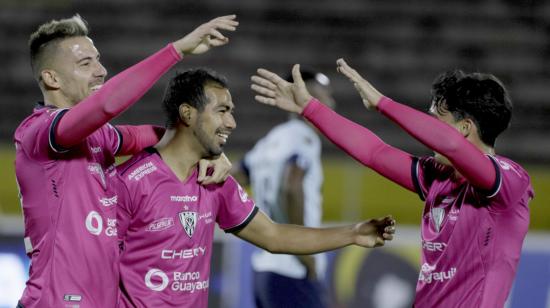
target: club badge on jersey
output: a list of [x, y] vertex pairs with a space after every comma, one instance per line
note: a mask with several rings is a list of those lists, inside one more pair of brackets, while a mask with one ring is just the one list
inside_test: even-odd
[[187, 212], [183, 212], [179, 213], [179, 215], [180, 221], [184, 229], [190, 238], [191, 238], [194, 232], [196, 226], [197, 218], [197, 213], [195, 212], [191, 212], [185, 211]]
[[444, 219], [445, 213], [445, 209], [443, 208], [435, 208], [435, 207], [431, 209], [431, 215], [432, 221], [434, 225], [436, 232], [440, 232], [440, 230], [442, 223]]

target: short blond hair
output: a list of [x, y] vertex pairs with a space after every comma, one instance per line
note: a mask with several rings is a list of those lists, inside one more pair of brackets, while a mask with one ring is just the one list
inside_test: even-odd
[[38, 78], [43, 65], [46, 61], [48, 57], [48, 51], [60, 41], [66, 38], [84, 36], [88, 36], [89, 31], [87, 23], [78, 13], [72, 17], [58, 20], [52, 20], [39, 26], [37, 30], [31, 34], [28, 43], [30, 50], [31, 65], [34, 75]]

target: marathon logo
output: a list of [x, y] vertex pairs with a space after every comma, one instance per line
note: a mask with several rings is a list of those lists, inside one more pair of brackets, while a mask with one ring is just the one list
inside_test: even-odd
[[196, 202], [198, 201], [198, 197], [197, 196], [193, 196], [185, 195], [183, 196], [170, 196], [170, 201], [175, 202]]
[[157, 170], [157, 167], [151, 162], [147, 162], [147, 163], [140, 166], [133, 171], [128, 175], [128, 180], [133, 180], [138, 181], [145, 176]]
[[80, 295], [69, 294], [65, 294], [64, 297], [64, 301], [73, 302], [80, 302], [82, 300], [82, 296]]

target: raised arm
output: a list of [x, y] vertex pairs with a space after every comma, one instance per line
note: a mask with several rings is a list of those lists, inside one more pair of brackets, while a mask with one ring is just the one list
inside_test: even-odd
[[153, 55], [113, 77], [98, 90], [65, 113], [58, 123], [55, 130], [55, 142], [59, 147], [67, 149], [79, 143], [96, 130], [131, 106], [149, 90], [155, 82], [185, 55], [200, 54], [205, 52], [214, 47], [226, 44], [229, 40], [218, 31], [221, 30], [234, 31], [238, 23], [233, 15], [216, 18], [200, 26], [181, 39], [170, 44]]
[[458, 130], [438, 119], [412, 108], [393, 101], [385, 97], [372, 86], [369, 82], [364, 79], [341, 58], [337, 61], [338, 71], [350, 79], [360, 94], [366, 107], [375, 107], [383, 114], [403, 128], [409, 134], [431, 149], [446, 157], [453, 164], [454, 168], [474, 186], [484, 190], [489, 190], [493, 188], [497, 177], [495, 168], [491, 160], [474, 145], [465, 138]]
[[252, 89], [257, 92], [256, 100], [262, 103], [275, 106], [285, 110], [302, 114], [336, 145], [361, 163], [371, 168], [382, 175], [409, 190], [415, 191], [411, 175], [412, 156], [407, 153], [388, 145], [369, 130], [341, 116], [315, 99], [308, 93], [299, 71], [299, 66], [295, 65], [293, 69], [294, 83], [289, 83], [275, 74], [264, 69], [259, 69], [256, 76], [252, 77]]
[[313, 254], [336, 249], [350, 245], [356, 245], [369, 248], [381, 246], [388, 240], [392, 240], [395, 232], [395, 221], [390, 216], [379, 219], [373, 219], [353, 225], [329, 228], [310, 228], [302, 226], [285, 224], [279, 224], [272, 222], [263, 212], [258, 212], [246, 227], [236, 233], [237, 236], [247, 241], [272, 253], [279, 253], [300, 255], [305, 254]]

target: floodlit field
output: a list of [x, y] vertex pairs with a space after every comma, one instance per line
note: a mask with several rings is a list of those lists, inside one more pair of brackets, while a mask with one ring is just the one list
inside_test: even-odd
[[[324, 221], [352, 221], [391, 214], [402, 224], [417, 225], [420, 221], [422, 203], [416, 195], [403, 189], [350, 159], [339, 158], [337, 159], [324, 159], [325, 180], [323, 185], [324, 207]], [[532, 179], [536, 195], [535, 199], [531, 202], [531, 229], [550, 230], [550, 166], [526, 166]], [[14, 173], [14, 151], [9, 145], [0, 147], [0, 214], [19, 215], [20, 207]], [[230, 157], [240, 157], [240, 155], [230, 155]]]

